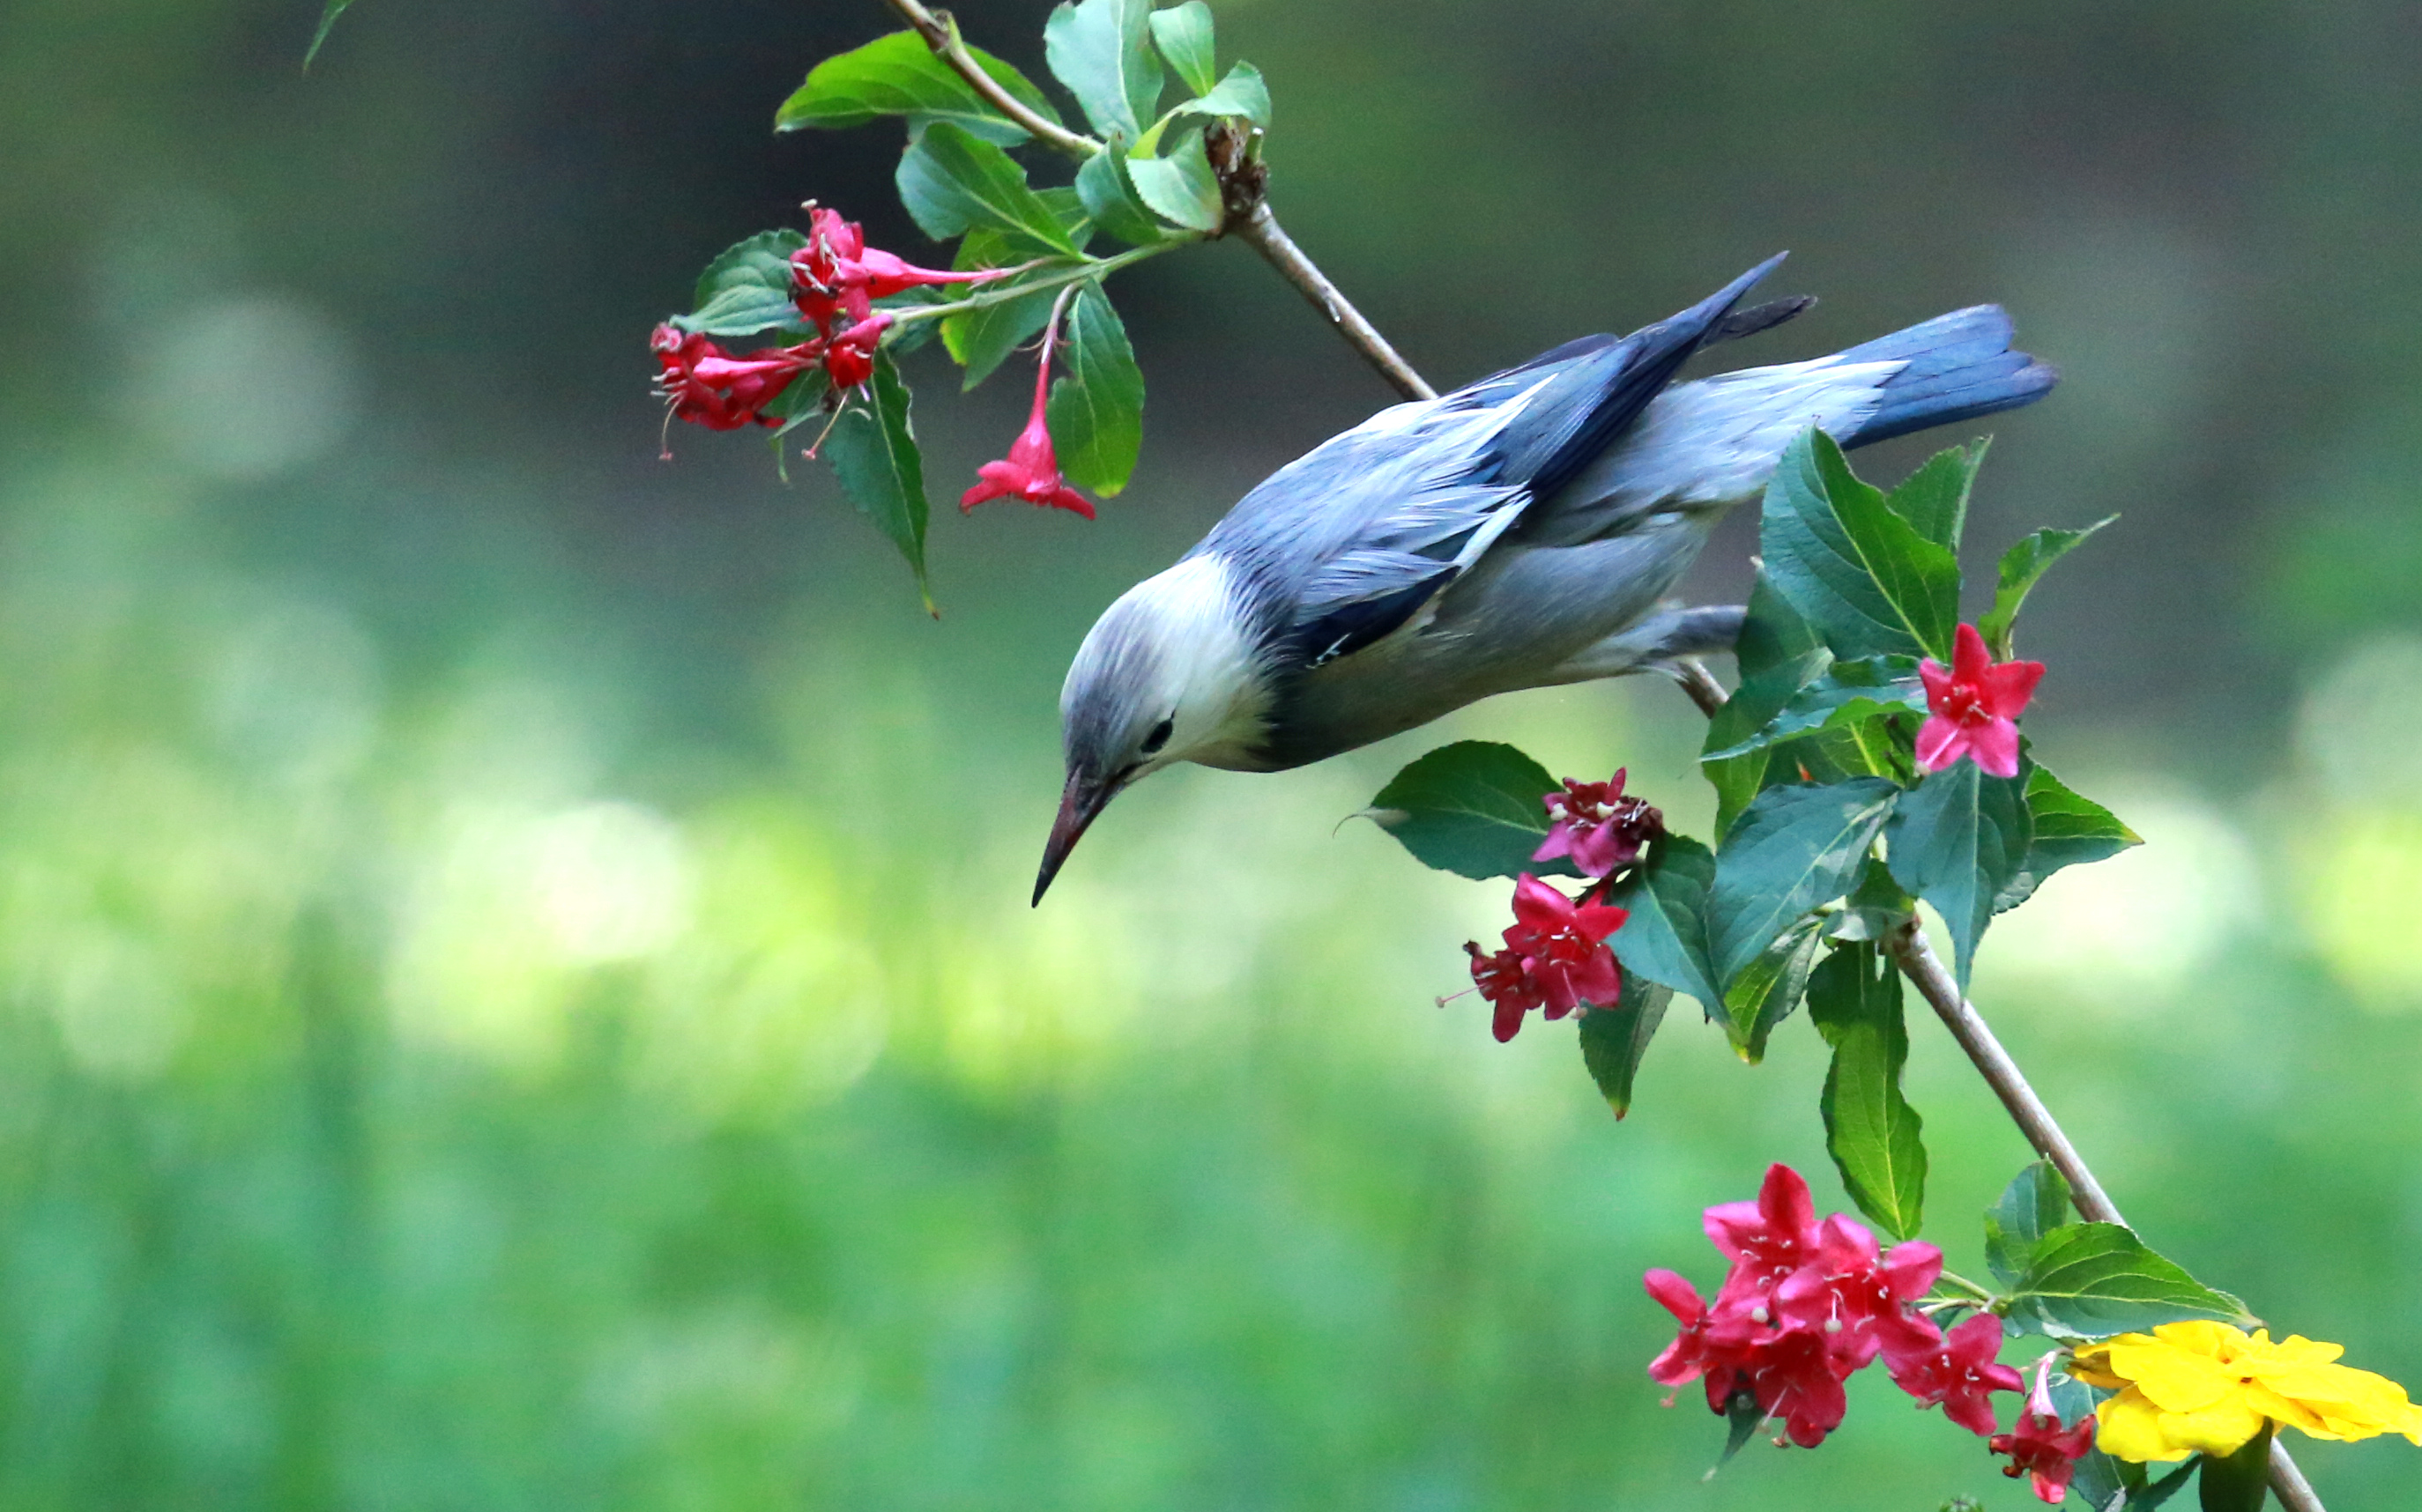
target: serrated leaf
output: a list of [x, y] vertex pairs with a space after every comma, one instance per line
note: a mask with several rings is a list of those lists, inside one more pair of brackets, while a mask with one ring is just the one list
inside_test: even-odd
[[1888, 495], [1887, 506], [1927, 538], [1956, 553], [1959, 546], [1974, 482], [1990, 442], [1982, 438], [1970, 446], [1954, 446], [1938, 453]]
[[1764, 498], [1761, 540], [1765, 572], [1780, 594], [1807, 618], [1836, 656], [1847, 659], [1886, 654], [1930, 656], [1948, 663], [1958, 616], [1959, 576], [1955, 555], [1890, 508], [1882, 493], [1854, 476], [1834, 440], [1814, 429], [1793, 441], [1777, 468]]
[[949, 353], [964, 369], [963, 391], [971, 390], [985, 380], [1009, 355], [1036, 335], [1047, 321], [1059, 290], [1045, 288], [1020, 297], [942, 319], [941, 337]]
[[2157, 1479], [2148, 1479], [2139, 1490], [2131, 1491], [2125, 1505], [2129, 1512], [2153, 1512], [2181, 1490], [2202, 1463], [2202, 1457], [2196, 1457]]
[[1094, 223], [1110, 235], [1136, 246], [1162, 241], [1166, 232], [1136, 190], [1121, 139], [1115, 139], [1087, 161], [1077, 173], [1075, 188]]
[[1831, 662], [1792, 694], [1788, 702], [1762, 727], [1745, 739], [1702, 755], [1702, 761], [1719, 761], [1744, 755], [1758, 748], [1825, 730], [1847, 728], [1883, 715], [1926, 712], [1927, 705], [1914, 657], [1879, 656]]
[[1821, 938], [1821, 919], [1810, 914], [1789, 927], [1734, 980], [1726, 991], [1724, 1025], [1737, 1052], [1748, 1063], [1761, 1062], [1769, 1034], [1801, 1001]]
[[929, 514], [920, 456], [910, 415], [911, 397], [888, 351], [878, 351], [864, 402], [850, 403], [839, 414], [820, 451], [829, 460], [845, 491], [908, 561], [929, 613], [934, 609], [924, 561], [924, 542]]
[[1218, 180], [1205, 150], [1203, 132], [1194, 129], [1179, 135], [1165, 157], [1130, 157], [1125, 165], [1140, 196], [1154, 212], [1176, 226], [1207, 233], [1219, 230], [1224, 222], [1224, 207]]
[[2223, 1457], [2202, 1454], [2198, 1491], [2201, 1512], [2261, 1512], [2267, 1497], [2275, 1423], [2266, 1420], [2260, 1431], [2232, 1454]]
[[1702, 770], [1718, 794], [1717, 830], [1723, 834], [1768, 783], [1769, 768], [1782, 755], [1754, 740], [1789, 703], [1802, 684], [1819, 674], [1830, 662], [1830, 653], [1817, 647], [1748, 675], [1710, 721], [1704, 751], [1739, 750], [1739, 755], [1719, 757], [1702, 755]]
[[1858, 778], [1833, 785], [1772, 787], [1758, 795], [1726, 834], [1718, 853], [1716, 876], [1709, 897], [1708, 931], [1716, 979], [1727, 987], [1787, 928], [1812, 910], [1848, 892], [1900, 793], [1895, 784], [1877, 778]]
[[1148, 24], [1160, 55], [1189, 89], [1199, 96], [1211, 90], [1217, 76], [1214, 45], [1214, 23], [1212, 11], [1204, 0], [1187, 0], [1182, 5], [1151, 12]]
[[1879, 858], [1871, 858], [1863, 869], [1858, 885], [1846, 896], [1842, 909], [1829, 917], [1824, 932], [1829, 940], [1883, 942], [1910, 920], [1915, 902], [1891, 877], [1889, 869]]
[[1619, 1120], [1628, 1112], [1636, 1070], [1669, 1005], [1672, 990], [1626, 970], [1623, 974], [1620, 1001], [1614, 1007], [1590, 1007], [1581, 1017], [1578, 1032], [1584, 1062], [1598, 1089]]
[[1096, 132], [1106, 137], [1117, 133], [1131, 141], [1140, 138], [1144, 124], [1155, 119], [1163, 82], [1161, 66], [1151, 42], [1150, 0], [1079, 0], [1056, 6], [1045, 26], [1046, 61], [1052, 72], [1074, 95]]
[[2144, 842], [2107, 809], [2075, 793], [2044, 768], [2033, 765], [2026, 777], [2025, 800], [2030, 818], [2030, 841], [2021, 866], [1993, 900], [1996, 913], [2025, 901], [2044, 879], [2065, 866], [2100, 861]]
[[804, 338], [812, 334], [794, 303], [790, 256], [805, 245], [805, 238], [795, 230], [780, 229], [758, 233], [729, 247], [707, 265], [694, 288], [692, 312], [673, 318], [670, 323], [684, 331], [720, 336], [739, 336], [769, 332]]
[[1756, 677], [1785, 663], [1796, 661], [1823, 647], [1822, 639], [1812, 624], [1777, 591], [1761, 565], [1747, 601], [1743, 627], [1737, 643], [1736, 663], [1742, 678]]
[[[944, 120], [993, 143], [1010, 147], [1028, 140], [1028, 133], [983, 98], [914, 31], [890, 34], [817, 64], [801, 86], [777, 110], [776, 131], [851, 128], [886, 116], [907, 117], [912, 132]], [[1061, 117], [1049, 100], [1014, 67], [972, 46], [967, 49], [983, 70], [1019, 102], [1057, 125]]]
[[2068, 1224], [2071, 1194], [2067, 1181], [2049, 1161], [2037, 1161], [2021, 1171], [1984, 1217], [1988, 1266], [2004, 1286], [2017, 1286], [2045, 1235]]
[[1425, 865], [1474, 879], [1532, 875], [1581, 876], [1565, 858], [1535, 863], [1530, 856], [1544, 840], [1549, 823], [1542, 800], [1562, 786], [1540, 765], [1515, 747], [1498, 742], [1460, 741], [1432, 750], [1402, 769], [1374, 799], [1366, 813]]
[[1082, 284], [1069, 310], [1067, 337], [1059, 349], [1066, 375], [1052, 384], [1046, 415], [1060, 467], [1066, 478], [1108, 499], [1124, 491], [1140, 452], [1144, 383], [1119, 316], [1097, 281]]
[[1829, 1148], [1848, 1192], [1861, 1210], [1895, 1239], [1912, 1239], [1920, 1230], [1927, 1160], [1922, 1142], [1922, 1119], [1902, 1095], [1902, 1073], [1909, 1051], [1899, 974], [1879, 946], [1868, 943], [1837, 945], [1808, 977], [1807, 1001], [1812, 1021], [1833, 1052], [1819, 1102]]
[[2074, 1223], [2050, 1230], [2037, 1243], [2025, 1270], [2011, 1287], [2009, 1320], [2057, 1338], [2103, 1338], [2118, 1333], [2146, 1331], [2163, 1323], [2209, 1317], [2236, 1324], [2255, 1323], [2238, 1299], [2199, 1283], [2181, 1268], [2146, 1246], [2129, 1228], [2111, 1223]]
[[1715, 857], [1704, 845], [1687, 836], [1670, 834], [1653, 842], [1643, 858], [1609, 894], [1608, 901], [1628, 911], [1629, 918], [1609, 942], [1624, 970], [1694, 997], [1712, 1019], [1723, 1018], [1722, 993], [1715, 988], [1707, 953], [1705, 915], [1708, 890], [1715, 875]]
[[2011, 659], [2015, 620], [2030, 592], [2051, 566], [2092, 535], [2117, 520], [2115, 514], [2083, 529], [2040, 528], [2012, 546], [2000, 560], [1994, 605], [1978, 622], [1978, 629], [1995, 658], [2004, 661]]
[[1964, 990], [1977, 945], [1991, 918], [1996, 898], [2021, 870], [2030, 839], [2029, 815], [2023, 796], [2024, 775], [2004, 779], [1984, 773], [1973, 760], [1966, 760], [1929, 774], [1900, 801], [1885, 832], [1888, 860], [1895, 881], [1934, 907], [1950, 929], [1955, 946], [1955, 974]]
[[1258, 127], [1268, 127], [1272, 108], [1267, 87], [1259, 70], [1249, 63], [1239, 62], [1210, 90], [1171, 111], [1172, 119], [1215, 120], [1231, 117], [1242, 118]]
[[1009, 246], [1025, 254], [1074, 257], [1079, 251], [1059, 216], [1028, 184], [1024, 170], [999, 147], [947, 122], [936, 122], [911, 143], [902, 159], [895, 179], [904, 204], [921, 230], [936, 240], [947, 240], [979, 227], [998, 232]]

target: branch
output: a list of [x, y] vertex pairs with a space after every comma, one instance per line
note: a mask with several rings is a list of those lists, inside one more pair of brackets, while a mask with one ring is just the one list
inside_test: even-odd
[[[1261, 196], [1257, 174], [1250, 190], [1250, 209], [1233, 208], [1227, 230], [1254, 247], [1325, 316], [1340, 334], [1387, 382], [1408, 399], [1432, 399], [1438, 395], [1282, 229]], [[1042, 143], [1072, 157], [1090, 158], [1104, 148], [1100, 141], [1053, 123], [1018, 101], [979, 64], [968, 51], [952, 18], [916, 0], [886, 0], [891, 8], [991, 106]], [[1223, 178], [1223, 192], [1232, 187]]]

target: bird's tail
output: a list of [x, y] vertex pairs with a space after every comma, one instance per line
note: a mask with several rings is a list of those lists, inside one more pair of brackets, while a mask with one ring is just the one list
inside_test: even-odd
[[1882, 384], [1880, 407], [1854, 430], [1836, 438], [1846, 449], [2022, 406], [2044, 397], [2059, 380], [2056, 369], [2010, 346], [2016, 333], [2001, 306], [1986, 304], [1955, 311], [1839, 353], [1845, 362], [1903, 361], [1906, 366]]

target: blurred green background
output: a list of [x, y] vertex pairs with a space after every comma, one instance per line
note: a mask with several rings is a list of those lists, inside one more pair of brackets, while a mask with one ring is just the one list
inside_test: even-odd
[[[1795, 1022], [1754, 1069], [1678, 1008], [1620, 1126], [1595, 1097], [1565, 1023], [1491, 1042], [1455, 948], [1502, 924], [1503, 890], [1422, 872], [1353, 812], [1401, 760], [1450, 734], [1514, 739], [1575, 775], [1629, 763], [1635, 787], [1704, 829], [1692, 712], [1670, 687], [1611, 686], [1505, 699], [1371, 753], [1275, 778], [1181, 772], [1121, 801], [1037, 912], [1024, 901], [1056, 792], [1056, 684], [1084, 626], [1271, 467], [1385, 401], [1386, 391], [1241, 247], [1166, 258], [1122, 282], [1152, 390], [1144, 472], [1097, 525], [1004, 507], [935, 524], [938, 624], [822, 475], [780, 487], [760, 444], [688, 430], [662, 464], [642, 338], [712, 253], [815, 195], [915, 254], [889, 184], [896, 131], [772, 139], [770, 112], [813, 60], [888, 28], [875, 1], [365, 0], [303, 76], [314, 0], [15, 0], [0, 11], [0, 313], [17, 353], [0, 382], [0, 1508], [1859, 1509], [2031, 1505], [1974, 1439], [1862, 1377], [1847, 1426], [1817, 1453], [1754, 1451], [1706, 1485], [1721, 1425], [1642, 1374], [1670, 1329], [1637, 1284], [1651, 1264], [1715, 1279], [1696, 1216], [1787, 1158], [1843, 1207], [1817, 1136], [1816, 1037]], [[2409, 4], [1849, 5], [1218, 0], [1223, 55], [1259, 63], [1277, 94], [1273, 199], [1293, 230], [1432, 377], [1457, 382], [1580, 332], [1657, 320], [1779, 247], [1823, 307], [1738, 361], [1813, 355], [1972, 301], [2003, 300], [2065, 387], [2000, 425], [1971, 539], [2126, 514], [2038, 594], [2022, 646], [2052, 665], [2029, 729], [2048, 759], [2153, 844], [2057, 881], [1988, 940], [1975, 992], [2148, 1238], [2277, 1323], [2422, 1385], [2422, 11]], [[2026, 1155], [1939, 1031], [1920, 1021], [1911, 1082], [1932, 1144], [1931, 1232], [1973, 1270], [1976, 1214]], [[1016, 429], [1020, 382], [957, 398], [933, 353], [912, 366], [937, 499]], [[2416, 1450], [2296, 1443], [2334, 1507], [2403, 1505]], [[967, 3], [969, 33], [1040, 75], [1040, 4]], [[1738, 593], [1754, 531], [1738, 520], [1704, 564], [1701, 594]], [[1891, 478], [1929, 442], [1865, 460]]]

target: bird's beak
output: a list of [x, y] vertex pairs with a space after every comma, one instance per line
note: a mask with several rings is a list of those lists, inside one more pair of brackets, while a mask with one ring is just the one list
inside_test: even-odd
[[1082, 772], [1071, 772], [1066, 781], [1062, 801], [1048, 837], [1031, 901], [1037, 906], [1081, 835], [1119, 789], [1120, 784], [1093, 779]]

